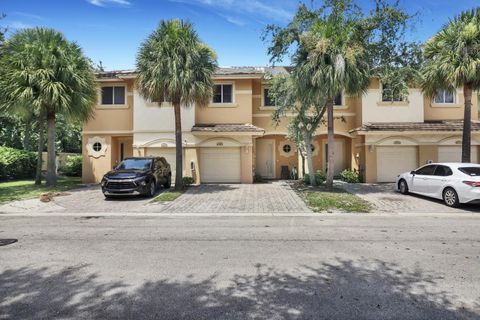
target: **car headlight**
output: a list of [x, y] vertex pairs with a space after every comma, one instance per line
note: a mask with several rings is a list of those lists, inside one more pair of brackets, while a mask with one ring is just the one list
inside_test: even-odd
[[106, 185], [107, 181], [106, 177], [105, 179], [104, 177], [101, 182], [101, 186], [104, 187]]
[[142, 177], [137, 178], [136, 177], [135, 182], [138, 184], [142, 186], [145, 186], [146, 184], [146, 177], [144, 176]]

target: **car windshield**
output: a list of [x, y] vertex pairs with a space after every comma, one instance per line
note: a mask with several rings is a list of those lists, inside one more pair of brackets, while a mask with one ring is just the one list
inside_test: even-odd
[[149, 169], [151, 165], [152, 160], [150, 159], [126, 159], [121, 162], [116, 168], [116, 169], [121, 170], [129, 170], [127, 169], [134, 170], [142, 170]]
[[470, 176], [480, 176], [480, 167], [459, 167], [458, 170]]

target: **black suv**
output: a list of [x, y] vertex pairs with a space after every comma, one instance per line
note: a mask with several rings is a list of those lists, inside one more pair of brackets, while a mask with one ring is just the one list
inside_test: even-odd
[[162, 185], [166, 188], [170, 188], [171, 184], [171, 168], [167, 161], [162, 157], [132, 157], [125, 159], [104, 176], [101, 182], [102, 192], [106, 198], [117, 195], [133, 195], [137, 194], [145, 195], [150, 197], [154, 196], [158, 186]]

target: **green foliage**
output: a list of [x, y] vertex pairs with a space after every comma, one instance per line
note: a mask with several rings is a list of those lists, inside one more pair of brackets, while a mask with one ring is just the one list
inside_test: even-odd
[[360, 176], [358, 171], [354, 170], [345, 169], [340, 173], [341, 179], [341, 180], [346, 182], [349, 183], [359, 183], [361, 180]]
[[[322, 171], [318, 170], [315, 173], [315, 181], [317, 185], [321, 185], [324, 181], [325, 183], [326, 178], [325, 174]], [[303, 182], [308, 185], [310, 184], [310, 175], [307, 173], [306, 173], [303, 178]]]
[[7, 180], [27, 178], [32, 178], [35, 173], [37, 157], [35, 153], [20, 150], [7, 147], [0, 146], [0, 180]]
[[339, 189], [327, 190], [324, 188], [316, 188], [318, 189], [300, 190], [299, 195], [306, 204], [310, 208], [315, 212], [328, 212], [332, 211], [365, 213], [369, 212], [372, 208], [371, 204], [365, 200], [355, 195]]
[[187, 187], [193, 184], [194, 183], [194, 179], [193, 178], [189, 176], [186, 176], [182, 178], [183, 180], [183, 184], [186, 188]]
[[430, 39], [425, 45], [424, 53], [425, 57], [425, 65], [422, 71], [422, 89], [429, 97], [435, 97], [437, 89], [447, 89], [452, 86], [457, 87], [470, 84], [474, 90], [480, 88], [480, 52], [480, 8], [469, 11], [465, 11], [445, 25], [441, 31]]
[[254, 183], [258, 183], [263, 182], [263, 178], [262, 177], [259, 173], [255, 173], [253, 179]]
[[164, 191], [166, 192], [163, 192], [151, 201], [154, 202], [174, 201], [175, 200], [183, 194], [182, 192], [168, 191]]
[[153, 101], [163, 101], [166, 97], [174, 103], [180, 103], [187, 106], [193, 103], [203, 105], [209, 102], [212, 95], [213, 81], [213, 75], [217, 66], [216, 55], [207, 45], [201, 42], [191, 23], [178, 20], [163, 20], [158, 27], [141, 46], [137, 57], [138, 81], [138, 87], [143, 96]]
[[64, 165], [60, 168], [60, 170], [65, 176], [80, 177], [82, 174], [82, 156], [80, 155], [70, 155], [66, 157]]

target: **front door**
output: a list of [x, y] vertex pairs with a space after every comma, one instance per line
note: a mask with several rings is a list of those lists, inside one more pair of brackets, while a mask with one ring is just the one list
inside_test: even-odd
[[264, 178], [271, 179], [275, 178], [274, 156], [275, 144], [275, 140], [271, 139], [260, 139], [256, 141], [256, 173]]

